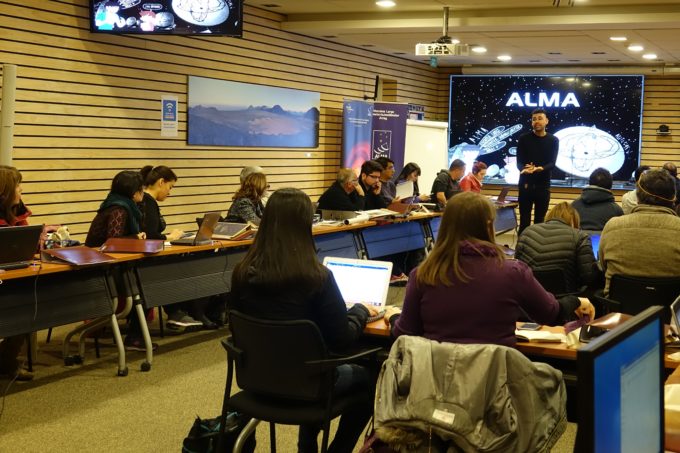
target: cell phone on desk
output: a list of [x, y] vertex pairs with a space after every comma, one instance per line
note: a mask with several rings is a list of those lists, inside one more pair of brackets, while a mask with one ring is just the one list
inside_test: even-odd
[[540, 324], [531, 322], [525, 322], [518, 327], [518, 330], [524, 330], [535, 331], [540, 330], [542, 326]]

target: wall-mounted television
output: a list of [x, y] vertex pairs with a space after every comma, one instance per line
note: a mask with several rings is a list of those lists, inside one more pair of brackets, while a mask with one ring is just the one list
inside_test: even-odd
[[215, 35], [237, 37], [242, 37], [242, 0], [90, 0], [90, 24], [92, 32], [105, 33], [136, 34]]
[[457, 158], [468, 162], [468, 171], [475, 160], [483, 161], [488, 167], [485, 183], [500, 184], [516, 184], [520, 178], [516, 163], [516, 149], [518, 137], [531, 130], [530, 120], [532, 110], [540, 107], [546, 110], [549, 121], [547, 130], [560, 139], [557, 167], [552, 173], [552, 185], [573, 186], [585, 186], [591, 172], [599, 167], [607, 168], [619, 184], [628, 181], [639, 164], [644, 75], [567, 75], [457, 76], [451, 76], [449, 128], [449, 162]]

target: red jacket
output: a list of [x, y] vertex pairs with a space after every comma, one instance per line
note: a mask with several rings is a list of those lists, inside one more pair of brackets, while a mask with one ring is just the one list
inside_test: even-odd
[[17, 212], [15, 219], [11, 224], [5, 219], [0, 217], [0, 227], [15, 226], [24, 226], [28, 225], [27, 218], [32, 215], [32, 212], [21, 202], [18, 207]]
[[468, 173], [460, 182], [460, 186], [462, 190], [466, 191], [470, 191], [480, 193], [482, 185], [480, 181], [471, 173]]

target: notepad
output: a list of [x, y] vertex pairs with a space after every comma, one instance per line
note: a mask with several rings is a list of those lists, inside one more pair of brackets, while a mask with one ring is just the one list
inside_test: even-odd
[[566, 342], [566, 335], [561, 333], [555, 333], [547, 331], [541, 330], [535, 331], [519, 330], [515, 329], [515, 336], [519, 341], [534, 342], [559, 343]]

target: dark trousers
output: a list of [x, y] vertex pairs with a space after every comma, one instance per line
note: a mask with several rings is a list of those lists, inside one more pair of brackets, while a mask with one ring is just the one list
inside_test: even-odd
[[[368, 400], [365, 405], [350, 408], [341, 415], [338, 428], [333, 439], [328, 448], [328, 453], [351, 453], [358, 441], [372, 414], [372, 401]], [[333, 392], [334, 398], [352, 392], [366, 390], [370, 385], [370, 373], [366, 368], [352, 364], [340, 365], [336, 370], [336, 380]], [[298, 440], [298, 453], [318, 453], [317, 437], [320, 431], [319, 426], [300, 426]]]
[[16, 335], [18, 336], [6, 337], [0, 344], [0, 374], [5, 374], [12, 375], [16, 374], [19, 368], [20, 364], [18, 356], [26, 338], [26, 335]]
[[534, 224], [543, 223], [549, 205], [550, 199], [550, 191], [549, 187], [526, 187], [520, 186], [518, 199], [520, 216], [519, 233], [531, 224], [531, 217], [532, 207], [534, 210]]

